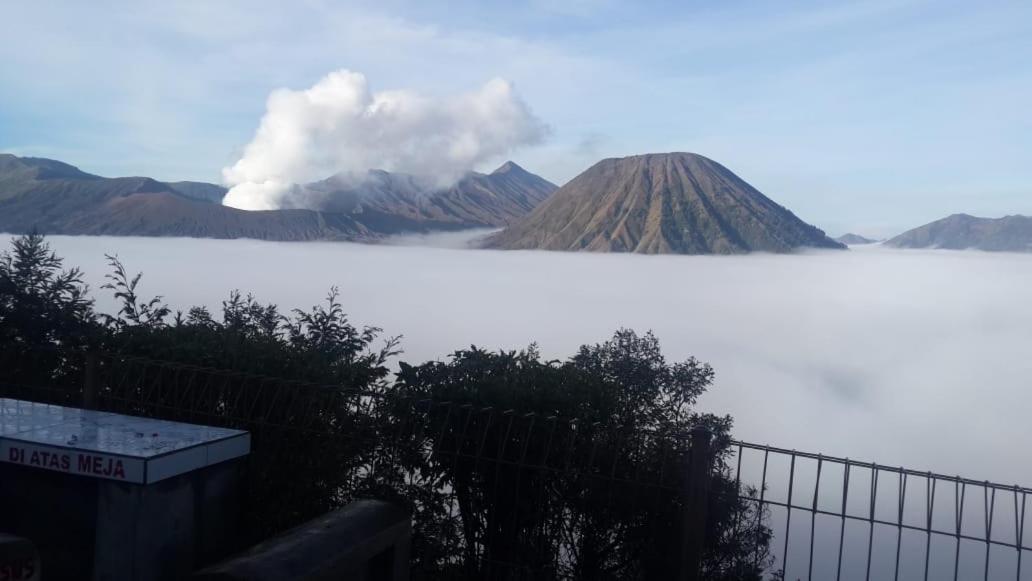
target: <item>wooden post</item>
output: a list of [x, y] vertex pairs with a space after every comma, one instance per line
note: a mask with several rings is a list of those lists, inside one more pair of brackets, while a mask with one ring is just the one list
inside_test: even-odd
[[96, 409], [97, 405], [97, 364], [98, 358], [95, 352], [91, 351], [87, 351], [85, 355], [84, 366], [82, 401], [82, 407], [89, 410]]
[[679, 577], [682, 581], [695, 581], [699, 579], [700, 567], [705, 546], [705, 542], [711, 472], [712, 466], [711, 433], [707, 428], [697, 427], [690, 434], [691, 451], [687, 468], [688, 472], [684, 485], [683, 494], [684, 501], [682, 518], [680, 566]]

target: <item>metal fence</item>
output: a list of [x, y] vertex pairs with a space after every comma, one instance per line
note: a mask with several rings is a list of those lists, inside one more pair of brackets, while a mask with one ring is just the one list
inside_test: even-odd
[[767, 508], [775, 540], [776, 567], [786, 579], [894, 579], [951, 580], [1032, 579], [1022, 564], [1032, 555], [1032, 544], [1025, 534], [1032, 519], [1026, 505], [1032, 489], [966, 478], [742, 442], [732, 443], [734, 458], [726, 470], [736, 483], [754, 483], [761, 491], [758, 496], [741, 496], [745, 500]]
[[246, 544], [362, 497], [388, 498], [407, 506], [414, 516], [414, 576], [426, 579], [925, 579], [1032, 579], [1021, 567], [1032, 548], [1025, 536], [1029, 489], [781, 449], [695, 434], [628, 433], [607, 425], [457, 402], [397, 396], [389, 391], [359, 391], [110, 353], [7, 349], [0, 352], [0, 396], [251, 430], [253, 446], [246, 496]]
[[78, 353], [56, 349], [0, 352], [0, 396], [91, 408], [134, 415], [245, 429], [252, 433], [244, 529], [254, 534], [241, 540], [250, 543], [360, 498], [375, 497], [397, 501], [413, 511], [414, 576], [427, 579], [642, 579], [697, 578], [697, 571], [726, 566], [705, 564], [729, 545], [743, 555], [756, 539], [745, 530], [715, 549], [705, 543], [708, 512], [720, 523], [752, 510], [727, 496], [711, 509], [707, 506], [712, 449], [705, 434], [656, 434], [620, 431], [613, 426], [459, 402], [396, 395], [390, 391], [361, 391], [112, 353]]

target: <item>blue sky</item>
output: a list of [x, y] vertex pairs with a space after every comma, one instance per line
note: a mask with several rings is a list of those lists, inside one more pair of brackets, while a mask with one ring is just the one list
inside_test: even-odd
[[863, 2], [621, 2], [602, 0], [503, 2], [401, 2], [259, 1], [92, 2], [40, 0], [7, 4], [0, 26], [0, 151], [59, 158], [101, 175], [148, 175], [161, 179], [219, 180], [221, 169], [237, 160], [253, 136], [271, 90], [308, 88], [331, 71], [344, 68], [364, 73], [373, 90], [406, 88], [441, 97], [475, 89], [494, 76], [507, 79], [551, 131], [545, 143], [518, 151], [512, 157], [527, 168], [561, 184], [601, 158], [659, 151], [691, 150], [718, 160], [768, 195], [834, 235], [850, 230], [885, 236], [958, 211], [990, 216], [1032, 212], [1032, 2], [875, 1]]

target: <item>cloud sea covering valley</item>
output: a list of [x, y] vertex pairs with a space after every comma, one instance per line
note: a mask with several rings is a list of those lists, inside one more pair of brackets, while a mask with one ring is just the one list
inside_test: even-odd
[[402, 360], [413, 362], [442, 358], [467, 345], [514, 350], [536, 341], [545, 357], [566, 358], [581, 344], [604, 340], [619, 326], [657, 333], [668, 359], [696, 357], [715, 366], [717, 382], [698, 404], [702, 410], [734, 416], [737, 439], [1007, 483], [1032, 483], [1032, 467], [1021, 450], [1031, 439], [1032, 329], [1032, 255], [962, 251], [903, 251], [875, 246], [789, 255], [669, 256], [469, 250], [461, 247], [476, 233], [402, 237], [390, 244], [285, 243], [239, 240], [51, 236], [50, 241], [67, 266], [82, 266], [101, 310], [114, 311], [111, 293], [100, 288], [107, 269], [104, 253], [117, 254], [131, 272], [143, 271], [142, 296], [161, 295], [175, 309], [204, 304], [214, 309], [236, 288], [284, 308], [307, 307], [320, 301], [335, 284], [354, 323], [382, 327], [387, 335], [404, 335]]

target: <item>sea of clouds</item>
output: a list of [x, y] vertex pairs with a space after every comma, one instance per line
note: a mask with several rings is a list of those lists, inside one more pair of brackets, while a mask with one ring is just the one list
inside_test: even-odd
[[717, 381], [699, 404], [708, 411], [733, 414], [737, 438], [779, 446], [1007, 482], [1032, 483], [1032, 463], [1015, 460], [1032, 437], [1032, 300], [1032, 255], [971, 252], [895, 250], [875, 247], [794, 255], [666, 256], [466, 250], [455, 233], [436, 241], [425, 237], [400, 238], [394, 245], [53, 236], [50, 241], [68, 264], [84, 268], [102, 310], [114, 305], [109, 293], [100, 289], [106, 269], [104, 253], [117, 253], [131, 271], [143, 271], [142, 294], [160, 294], [176, 309], [201, 304], [216, 308], [232, 289], [254, 292], [261, 300], [287, 307], [306, 307], [321, 301], [331, 285], [339, 285], [345, 306], [355, 322], [383, 327], [387, 334], [403, 334], [404, 360], [414, 362], [443, 357], [468, 345], [512, 349], [537, 341], [546, 357], [566, 357], [582, 343], [602, 341], [620, 326], [657, 333], [670, 360], [694, 356], [715, 366]]
[[[657, 333], [669, 360], [694, 356], [715, 366], [716, 383], [700, 402], [700, 409], [734, 416], [736, 438], [782, 447], [1005, 483], [1032, 484], [1027, 445], [1032, 439], [1032, 356], [1032, 300], [1032, 254], [899, 250], [874, 246], [791, 255], [667, 256], [469, 250], [468, 242], [486, 231], [398, 237], [383, 245], [99, 237], [51, 237], [58, 254], [84, 269], [103, 311], [115, 308], [110, 293], [99, 289], [106, 271], [104, 253], [116, 253], [131, 271], [143, 271], [142, 295], [160, 294], [176, 309], [202, 304], [217, 309], [230, 290], [239, 289], [286, 308], [312, 306], [335, 284], [354, 323], [382, 326], [387, 334], [404, 334], [402, 359], [411, 362], [445, 358], [456, 349], [471, 345], [512, 350], [537, 341], [545, 357], [567, 357], [581, 344], [604, 340], [619, 326]], [[833, 578], [840, 523], [835, 517], [817, 519], [815, 578]], [[863, 578], [868, 529], [863, 522], [846, 527], [845, 578]], [[809, 516], [796, 510], [789, 556], [791, 579], [806, 572]], [[904, 534], [903, 578], [923, 578], [925, 535]], [[892, 577], [895, 528], [875, 535], [875, 578]], [[821, 483], [821, 508], [837, 512], [843, 475], [828, 464]], [[805, 506], [812, 501], [815, 461], [799, 461], [793, 502]], [[932, 571], [952, 578], [953, 540], [933, 536]], [[770, 460], [767, 498], [786, 499], [787, 457]], [[895, 521], [897, 481], [882, 477], [878, 513], [885, 521]], [[982, 576], [982, 544], [968, 543], [962, 547], [961, 577]], [[913, 479], [908, 490], [907, 519], [921, 527], [926, 484]], [[849, 504], [854, 514], [865, 514], [870, 487], [860, 473], [853, 475]], [[980, 536], [982, 494], [972, 490], [967, 499], [966, 532]], [[1013, 578], [1013, 550], [998, 549], [991, 578]], [[935, 526], [950, 529], [952, 491], [939, 490]], [[746, 454], [742, 480], [759, 483], [763, 454]], [[997, 500], [997, 529], [1014, 529], [1010, 497]], [[780, 559], [786, 512], [774, 508], [775, 548]]]

